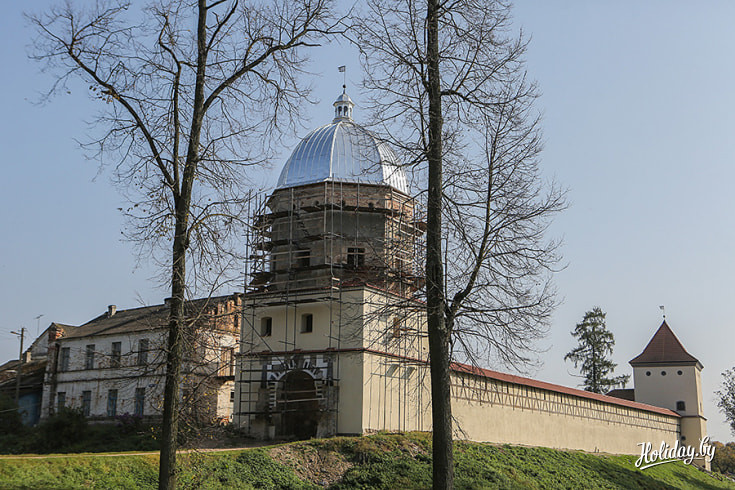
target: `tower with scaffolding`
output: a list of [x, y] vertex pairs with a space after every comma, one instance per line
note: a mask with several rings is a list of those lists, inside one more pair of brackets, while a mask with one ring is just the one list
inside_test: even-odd
[[302, 438], [364, 433], [379, 430], [419, 430], [430, 424], [426, 361], [427, 353], [423, 304], [417, 297], [422, 285], [421, 263], [424, 226], [403, 171], [389, 146], [352, 121], [353, 103], [344, 91], [334, 103], [334, 121], [313, 131], [300, 142], [284, 166], [274, 192], [257, 203], [248, 240], [247, 282], [243, 303], [241, 345], [236, 380], [234, 422], [256, 438]]

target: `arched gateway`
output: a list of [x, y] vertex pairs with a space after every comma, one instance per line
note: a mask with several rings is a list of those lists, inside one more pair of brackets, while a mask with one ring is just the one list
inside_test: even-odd
[[276, 432], [278, 436], [289, 438], [305, 439], [316, 437], [320, 415], [319, 402], [315, 381], [309, 374], [302, 370], [296, 370], [288, 373], [284, 376], [279, 384], [277, 397], [276, 414], [280, 420], [276, 427]]

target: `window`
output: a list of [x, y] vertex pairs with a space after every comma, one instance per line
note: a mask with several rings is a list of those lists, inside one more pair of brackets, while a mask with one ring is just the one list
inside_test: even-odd
[[113, 342], [112, 345], [111, 350], [110, 367], [120, 367], [121, 361], [121, 342]]
[[662, 372], [661, 370], [661, 375], [664, 376], [666, 376], [667, 373], [664, 369]]
[[313, 330], [313, 314], [303, 314], [301, 317], [301, 333], [311, 333]]
[[91, 405], [91, 391], [83, 391], [82, 394], [82, 412], [84, 416], [88, 416], [90, 415]]
[[398, 317], [394, 317], [393, 319], [392, 332], [392, 337], [397, 338], [401, 336], [402, 324], [402, 318]]
[[677, 401], [676, 404], [676, 410], [679, 411], [684, 411], [686, 410], [684, 401]]
[[59, 371], [69, 371], [70, 347], [65, 347], [60, 350], [59, 367]]
[[349, 247], [347, 250], [347, 266], [354, 268], [359, 268], [364, 266], [365, 252], [365, 248]]
[[108, 389], [107, 412], [107, 417], [115, 417], [117, 409], [118, 389]]
[[57, 395], [57, 411], [61, 411], [65, 407], [66, 401], [66, 392], [58, 392]]
[[264, 337], [268, 337], [272, 335], [272, 318], [270, 317], [265, 317], [261, 319], [261, 336]]
[[646, 371], [646, 376], [651, 376], [651, 372], [650, 371]]
[[147, 339], [140, 339], [138, 344], [138, 348], [137, 365], [142, 366], [147, 364], [148, 360], [149, 340]]
[[403, 260], [399, 257], [395, 257], [393, 261], [393, 267], [396, 272], [402, 273], [404, 268]]
[[299, 268], [310, 267], [310, 250], [296, 250], [295, 252], [296, 266]]
[[219, 376], [234, 376], [234, 348], [222, 347], [220, 354], [220, 363], [218, 373]]
[[94, 369], [95, 344], [91, 344], [86, 346], [85, 365], [85, 369]]
[[677, 375], [681, 375], [679, 376], [683, 375], [683, 372], [680, 370], [678, 370], [677, 373]]
[[145, 393], [145, 388], [136, 388], [135, 392], [135, 396], [134, 415], [143, 417], [144, 413]]

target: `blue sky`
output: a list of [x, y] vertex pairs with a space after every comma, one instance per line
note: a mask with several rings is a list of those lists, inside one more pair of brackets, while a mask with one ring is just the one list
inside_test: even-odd
[[[571, 207], [556, 219], [551, 233], [564, 238], [563, 253], [569, 266], [556, 277], [564, 303], [557, 309], [549, 336], [542, 341], [544, 366], [528, 375], [573, 387], [579, 383], [563, 356], [575, 345], [569, 333], [593, 305], [602, 307], [617, 341], [614, 357], [622, 374], [632, 371], [626, 362], [640, 352], [661, 322], [660, 304], [666, 306], [667, 320], [686, 348], [704, 364], [703, 388], [709, 431], [716, 440], [733, 440], [713, 401], [722, 371], [735, 365], [731, 306], [735, 297], [735, 262], [731, 251], [735, 238], [735, 194], [730, 190], [735, 177], [735, 37], [732, 33], [735, 3], [715, 0], [698, 4], [667, 1], [632, 2], [524, 1], [515, 7], [515, 25], [532, 38], [527, 57], [529, 74], [539, 82], [543, 94], [537, 106], [544, 114], [545, 142], [543, 171], [568, 187]], [[74, 139], [83, 139], [96, 108], [84, 93], [64, 94], [43, 107], [32, 103], [52, 80], [25, 56], [32, 33], [21, 16], [22, 3], [9, 3], [0, 21], [0, 55], [4, 61], [0, 99], [3, 110], [0, 132], [3, 153], [0, 183], [0, 312], [0, 361], [17, 356], [18, 343], [10, 331], [25, 326], [35, 335], [39, 313], [41, 330], [52, 321], [78, 325], [102, 313], [110, 303], [125, 308], [161, 302], [168, 292], [155, 286], [152, 264], [136, 263], [131, 244], [121, 241], [120, 195], [93, 161], [86, 160]], [[336, 45], [323, 48], [312, 56], [318, 103], [300, 136], [332, 119], [332, 103], [343, 83], [336, 65], [347, 64], [349, 93], [356, 102], [355, 119], [360, 122], [359, 66], [354, 49]], [[273, 180], [296, 142], [295, 138], [286, 144], [282, 155], [273, 162]], [[34, 9], [51, 3], [35, 0]]]

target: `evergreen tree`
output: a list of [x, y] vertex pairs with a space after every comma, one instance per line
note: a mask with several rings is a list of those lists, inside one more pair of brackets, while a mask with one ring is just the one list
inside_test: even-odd
[[607, 328], [605, 322], [605, 314], [598, 306], [586, 313], [581, 323], [577, 324], [572, 334], [579, 342], [578, 346], [564, 356], [564, 360], [571, 360], [574, 364], [575, 368], [579, 368], [585, 379], [583, 385], [586, 391], [598, 393], [603, 393], [619, 385], [624, 388], [629, 379], [629, 375], [611, 376], [617, 365], [609, 359], [615, 343], [613, 334]]

